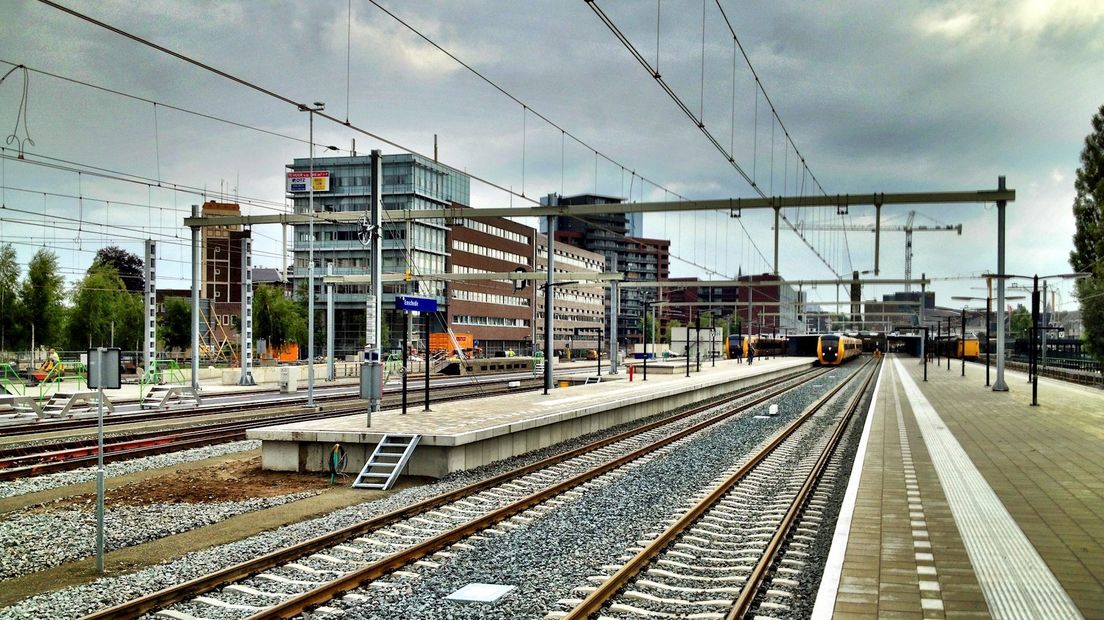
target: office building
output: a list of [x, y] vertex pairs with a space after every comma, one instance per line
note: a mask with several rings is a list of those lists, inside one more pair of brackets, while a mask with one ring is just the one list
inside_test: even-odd
[[[448, 284], [448, 321], [456, 333], [471, 333], [483, 354], [490, 355], [509, 350], [526, 355], [543, 348], [544, 332], [544, 279], [530, 281], [525, 285], [504, 280], [455, 280]], [[499, 273], [516, 271], [543, 272], [547, 270], [547, 237], [528, 226], [503, 218], [462, 218], [450, 222], [448, 270], [452, 273]], [[554, 350], [574, 349], [576, 355], [599, 347], [598, 336], [603, 327], [604, 295], [601, 287], [579, 287], [557, 286], [552, 289], [555, 295]], [[604, 268], [604, 257], [566, 244], [555, 244], [555, 268], [556, 272], [601, 272]]]
[[[564, 243], [604, 256], [606, 270], [623, 273], [626, 281], [649, 281], [666, 280], [669, 276], [669, 240], [651, 239], [633, 236], [643, 220], [624, 213], [607, 213], [582, 216], [557, 216], [555, 223], [555, 239], [557, 243]], [[617, 339], [620, 346], [631, 349], [632, 345], [643, 343], [643, 317], [646, 300], [656, 299], [656, 294], [653, 290], [641, 288], [626, 288], [621, 291]], [[593, 194], [562, 196], [551, 194], [542, 199], [542, 204], [564, 206], [598, 204], [620, 204], [623, 199]], [[610, 299], [607, 293], [606, 306], [606, 323], [610, 322]], [[542, 232], [546, 232], [546, 223], [542, 221]]]
[[[329, 265], [336, 275], [364, 275], [370, 273], [369, 251], [359, 240], [360, 226], [356, 223], [330, 224], [323, 218], [328, 212], [369, 211], [373, 181], [370, 155], [354, 155], [346, 157], [314, 157], [314, 171], [326, 173], [325, 190], [314, 192], [314, 210], [320, 217], [313, 224], [317, 319], [325, 319], [325, 297], [321, 279]], [[382, 209], [425, 210], [470, 203], [470, 179], [466, 174], [412, 153], [382, 156]], [[439, 273], [445, 271], [447, 227], [442, 219], [384, 223], [381, 273]], [[337, 285], [335, 295], [335, 351], [338, 356], [359, 353], [365, 345], [366, 323], [366, 305], [370, 288], [367, 284]], [[396, 348], [402, 337], [402, 320], [394, 309], [395, 294], [413, 294], [437, 299], [440, 307], [446, 303], [444, 284], [439, 282], [389, 284], [384, 286], [383, 321], [391, 337], [380, 345], [385, 352]], [[294, 226], [294, 286], [298, 291], [307, 281], [310, 244], [308, 223]], [[294, 185], [289, 181], [287, 189], [295, 213], [308, 213], [309, 193], [305, 184]], [[309, 158], [297, 158], [286, 169], [294, 174], [311, 170]], [[315, 337], [316, 348], [324, 346], [325, 338]], [[325, 320], [315, 320], [318, 325], [325, 326]]]

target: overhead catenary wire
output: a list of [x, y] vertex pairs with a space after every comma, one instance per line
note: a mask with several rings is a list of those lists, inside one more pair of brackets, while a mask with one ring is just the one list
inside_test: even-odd
[[[405, 20], [382, 5], [376, 0], [369, 0], [374, 6], [418, 37], [445, 55], [498, 92], [550, 126], [560, 131], [563, 136], [569, 137], [587, 150], [595, 153], [596, 158], [600, 157], [614, 166], [632, 168], [632, 166], [623, 163], [606, 154], [577, 135], [568, 130], [501, 86], [496, 82], [454, 54]], [[668, 189], [655, 181], [642, 176], [647, 182], [664, 189]], [[686, 197], [672, 190], [670, 194], [681, 200], [687, 200]], [[659, 10], [657, 4], [657, 20]]]
[[[49, 0], [38, 0], [44, 4], [141, 44], [152, 48], [229, 80], [250, 89], [294, 106], [299, 110], [306, 109], [307, 105], [272, 90], [226, 72], [121, 29]], [[319, 111], [313, 113], [319, 117], [342, 125], [353, 131], [367, 136], [407, 152], [428, 158], [414, 149], [410, 148], [352, 124], [347, 120], [343, 122], [324, 112]], [[555, 127], [560, 128], [564, 136], [568, 136], [595, 152], [595, 180], [597, 193], [597, 159], [601, 157], [615, 164], [620, 164], [540, 114], [534, 111], [541, 119]], [[489, 83], [504, 94], [517, 102], [521, 102], [448, 52], [415, 30], [417, 34]], [[533, 203], [537, 202], [502, 186], [472, 173], [466, 173], [470, 178]], [[665, 194], [675, 196], [681, 199], [685, 197], [664, 187]], [[207, 195], [206, 190], [193, 189], [192, 193]], [[652, 180], [641, 177], [658, 187], [663, 187]], [[132, 182], [139, 182], [132, 179], [118, 178]], [[187, 186], [178, 186], [174, 189], [179, 190]]]
[[[175, 51], [74, 10], [49, 0], [39, 0], [40, 2], [139, 43], [145, 45], [232, 81], [243, 86], [292, 105], [301, 110], [307, 108], [307, 104], [298, 102], [293, 99]], [[322, 111], [315, 111], [314, 115], [342, 125], [352, 130], [405, 151], [429, 158], [417, 151], [352, 124], [348, 121], [343, 122]], [[432, 45], [464, 66], [505, 95], [521, 105], [525, 105], [515, 97], [454, 56], [389, 12], [377, 3], [372, 3], [409, 28]], [[533, 111], [537, 116], [595, 152], [595, 193], [597, 193], [597, 163], [600, 156], [610, 162], [619, 165], [616, 161], [600, 152], [538, 112]], [[470, 178], [535, 204], [536, 201], [505, 187], [473, 174], [466, 173]], [[685, 200], [681, 195], [664, 188], [666, 192]]]
[[[423, 40], [453, 60], [503, 95], [523, 108], [523, 135], [525, 115], [531, 113], [551, 126], [561, 131], [561, 195], [563, 191], [564, 165], [564, 154], [563, 137], [567, 136], [594, 153], [594, 193], [599, 194], [599, 180], [598, 167], [600, 158], [623, 170], [627, 167], [600, 151], [539, 112], [517, 97], [437, 43], [419, 30], [384, 7], [375, 0], [369, 0], [375, 6]], [[686, 197], [659, 184], [643, 175], [639, 175], [642, 180], [664, 190], [668, 197], [672, 195], [681, 200], [686, 200]], [[672, 253], [671, 257], [696, 267], [702, 267], [695, 261], [689, 260]], [[750, 236], [749, 240], [761, 257], [766, 258]], [[524, 197], [524, 137], [523, 140], [523, 185], [521, 197]], [[632, 239], [611, 230], [603, 229], [624, 238]], [[704, 34], [705, 5], [703, 0], [703, 38]], [[659, 9], [657, 5], [657, 23]], [[704, 47], [702, 59], [704, 63]], [[747, 231], [743, 228], [745, 235]]]
[[[190, 248], [190, 240], [163, 233], [153, 233], [140, 229], [126, 229], [143, 235], [138, 236], [119, 233], [118, 225], [112, 225], [111, 229], [114, 240], [125, 239], [137, 242], [142, 242], [155, 237], [159, 244], [186, 249]], [[59, 224], [56, 220], [71, 222], [75, 219], [50, 214], [48, 217], [56, 221], [53, 225], [44, 225], [38, 221], [26, 219], [10, 219], [4, 220], [22, 225], [45, 228], [51, 231], [79, 231], [77, 227]], [[50, 245], [59, 247], [63, 244], [68, 243], [78, 244], [78, 240], [62, 240], [52, 239]], [[191, 260], [175, 260], [164, 258], [162, 262], [177, 263], [190, 266]], [[279, 254], [261, 251], [254, 251], [255, 255], [279, 258]], [[80, 247], [66, 249], [66, 250], [94, 253], [98, 250], [87, 250]], [[32, 215], [38, 215], [38, 213], [22, 210], [17, 210], [21, 213]], [[96, 226], [108, 226], [103, 224], [91, 223]]]
[[[721, 153], [744, 180], [763, 198], [768, 197], [753, 177], [735, 160], [734, 154], [725, 149], [704, 123], [704, 119], [698, 117], [694, 113], [668, 83], [640, 52], [628, 37], [598, 5], [595, 0], [587, 0], [588, 5], [596, 15], [632, 56], [655, 80], [660, 87], [676, 105], [698, 128], [710, 143]], [[807, 239], [798, 234], [803, 243], [826, 265], [833, 274], [839, 277], [837, 270]], [[760, 83], [758, 76], [753, 74], [757, 85], [756, 106], [759, 91], [765, 92]], [[782, 218], [793, 231], [797, 232], [796, 226], [787, 218]], [[778, 116], [772, 103], [765, 97], [772, 110], [772, 115]], [[753, 175], [757, 157], [753, 156]], [[757, 143], [753, 150], [757, 152]], [[757, 119], [755, 124], [757, 133]]]
[[[96, 19], [83, 13], [49, 0], [37, 0], [41, 3], [61, 11], [138, 43], [149, 47], [224, 78], [244, 87], [293, 106], [296, 110], [305, 111], [311, 108], [308, 103], [296, 101], [290, 97], [202, 62], [189, 56], [170, 49], [139, 36]], [[343, 121], [324, 111], [312, 111], [313, 116], [333, 122], [350, 130], [411, 154], [417, 155], [428, 160], [434, 160], [431, 156], [375, 133], [348, 121]], [[480, 183], [522, 199], [535, 205], [539, 202], [515, 193], [512, 189], [470, 172], [465, 172], [466, 176]]]

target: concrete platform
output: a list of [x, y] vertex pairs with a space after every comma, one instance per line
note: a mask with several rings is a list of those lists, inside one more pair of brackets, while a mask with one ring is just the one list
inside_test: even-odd
[[995, 393], [985, 386], [985, 366], [967, 364], [965, 378], [957, 362], [950, 369], [929, 365], [927, 383], [916, 358], [890, 356], [884, 365], [838, 526], [813, 618], [1104, 618], [1104, 391], [1045, 379], [1039, 381], [1039, 407], [1030, 407], [1031, 389], [1022, 373], [1006, 372], [1010, 392]]
[[[240, 369], [213, 368], [200, 368], [200, 391], [205, 396], [215, 396], [278, 391], [278, 379], [279, 365], [253, 368], [252, 375], [256, 383], [255, 387], [236, 385], [241, 373]], [[320, 387], [335, 385], [359, 385], [356, 364], [338, 361], [335, 365], [335, 378], [333, 382], [326, 381], [326, 364], [315, 364], [315, 386]], [[87, 385], [83, 380], [79, 381], [74, 377], [69, 377], [59, 383], [51, 383], [41, 386], [24, 386], [20, 393], [38, 398], [41, 392], [45, 400], [57, 392], [70, 393], [88, 391]], [[121, 384], [120, 389], [104, 389], [105, 395], [112, 403], [138, 403], [145, 392], [149, 391], [150, 385], [141, 386], [133, 376], [123, 378], [129, 382]], [[298, 378], [297, 383], [299, 392], [305, 391], [308, 365], [294, 366]], [[180, 370], [181, 381], [168, 381], [170, 385], [190, 385], [191, 368]]]
[[751, 383], [813, 364], [814, 358], [777, 358], [748, 365], [720, 359], [715, 366], [706, 362], [688, 378], [681, 375], [650, 375], [646, 383], [638, 373], [630, 383], [624, 370], [612, 382], [607, 375], [602, 382], [554, 389], [546, 396], [541, 391], [435, 404], [430, 412], [412, 408], [406, 416], [394, 409], [373, 414], [371, 427], [367, 427], [365, 414], [248, 430], [247, 437], [262, 440], [262, 467], [278, 471], [324, 471], [334, 443], [342, 445], [348, 456], [347, 473], [358, 473], [384, 433], [417, 433], [423, 437], [404, 473], [438, 478], [459, 470], [468, 469], [551, 445], [581, 435], [645, 417], [740, 388]]

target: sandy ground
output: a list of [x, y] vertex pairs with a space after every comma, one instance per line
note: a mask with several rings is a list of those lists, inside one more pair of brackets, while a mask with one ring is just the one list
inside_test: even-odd
[[[267, 530], [316, 517], [343, 507], [382, 497], [393, 492], [354, 490], [349, 487], [351, 480], [339, 480], [331, 487], [328, 476], [263, 471], [260, 467], [259, 449], [175, 466], [170, 468], [140, 472], [109, 480], [106, 505], [139, 505], [164, 502], [197, 503], [241, 500], [253, 497], [268, 497], [308, 491], [316, 495], [283, 505], [239, 515], [215, 524], [108, 553], [105, 558], [106, 574], [113, 575], [128, 573], [202, 549], [242, 539]], [[0, 608], [36, 594], [89, 582], [97, 578], [94, 559], [90, 557], [0, 583]], [[47, 511], [77, 506], [94, 506], [95, 486], [93, 482], [0, 500], [0, 514], [26, 508], [36, 511]], [[395, 490], [427, 482], [423, 479], [403, 479]]]

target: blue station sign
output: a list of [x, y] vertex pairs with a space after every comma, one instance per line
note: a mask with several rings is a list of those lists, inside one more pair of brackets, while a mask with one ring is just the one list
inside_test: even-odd
[[438, 310], [437, 300], [433, 298], [424, 298], [400, 295], [395, 297], [395, 306], [397, 310], [405, 311], [434, 312]]

